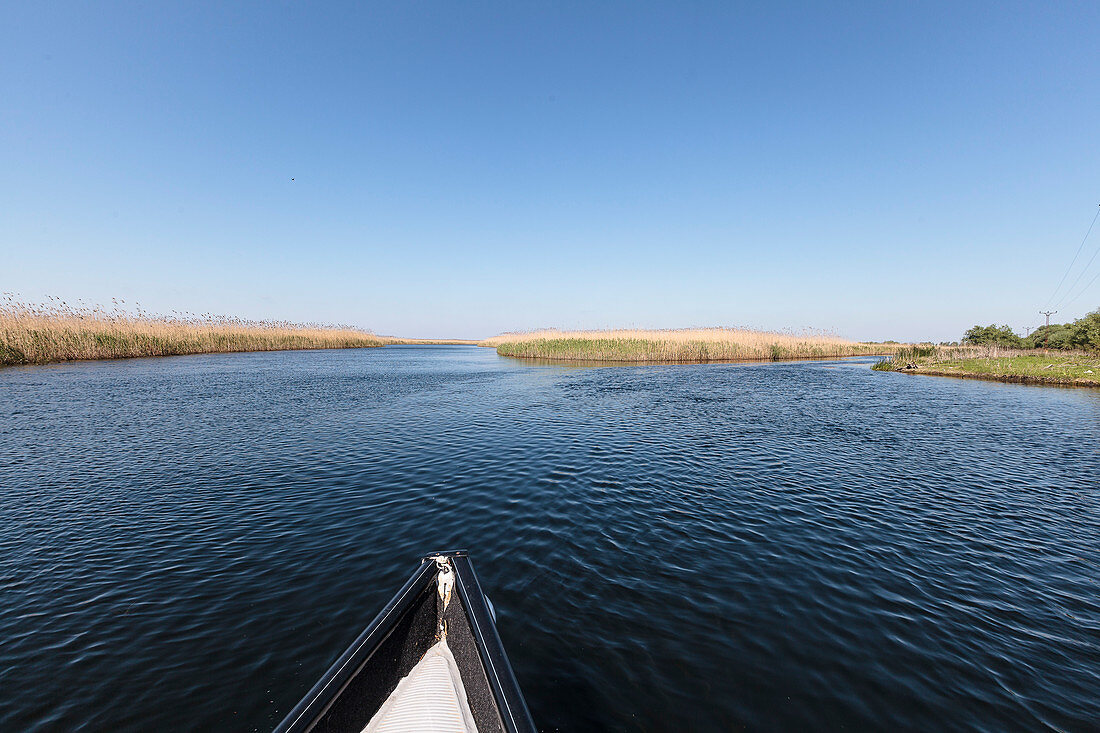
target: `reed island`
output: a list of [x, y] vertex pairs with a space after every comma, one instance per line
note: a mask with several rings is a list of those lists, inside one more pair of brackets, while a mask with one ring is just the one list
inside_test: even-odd
[[268, 321], [254, 321], [210, 315], [152, 315], [142, 311], [130, 312], [115, 308], [72, 306], [60, 300], [46, 305], [25, 304], [9, 297], [0, 304], [0, 365], [40, 364], [63, 361], [232, 352], [373, 347], [386, 345], [386, 340], [370, 332], [350, 327]]
[[895, 346], [851, 341], [828, 333], [809, 332], [799, 333], [772, 332], [733, 328], [699, 328], [692, 329], [637, 330], [631, 329], [565, 331], [552, 329], [518, 333], [506, 333], [483, 341], [481, 345], [495, 347], [499, 355], [523, 358], [616, 363], [695, 363], [725, 361], [767, 361], [832, 358], [893, 353]]

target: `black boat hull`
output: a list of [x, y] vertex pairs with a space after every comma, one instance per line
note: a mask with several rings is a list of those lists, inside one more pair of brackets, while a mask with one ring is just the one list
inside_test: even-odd
[[[534, 733], [535, 728], [497, 632], [492, 613], [466, 551], [454, 551], [428, 556], [396, 595], [275, 730], [281, 733], [339, 733], [363, 731], [394, 689], [440, 637], [441, 622], [446, 629], [446, 638], [461, 676], [468, 704], [479, 733]], [[437, 590], [437, 557], [446, 558], [454, 572], [454, 590], [448, 603], [444, 604]]]

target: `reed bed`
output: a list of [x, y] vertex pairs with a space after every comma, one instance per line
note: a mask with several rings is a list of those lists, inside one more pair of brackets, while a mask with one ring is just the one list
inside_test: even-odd
[[383, 345], [383, 341], [372, 333], [351, 327], [269, 321], [254, 321], [211, 315], [174, 314], [167, 316], [149, 314], [139, 309], [133, 312], [124, 310], [116, 303], [110, 311], [99, 306], [72, 306], [55, 298], [43, 306], [20, 302], [12, 296], [5, 296], [0, 302], [0, 365], [38, 364], [62, 361], [231, 352], [370, 347]]
[[547, 330], [504, 334], [483, 341], [482, 345], [495, 347], [502, 356], [578, 361], [688, 363], [719, 361], [764, 361], [831, 358], [890, 353], [897, 347], [886, 345], [854, 342], [826, 332], [772, 332], [738, 328], [698, 328], [655, 330], [626, 329], [581, 331]]
[[968, 359], [991, 359], [1011, 357], [1035, 352], [992, 345], [955, 345], [907, 344], [899, 347], [890, 357], [875, 364], [873, 368], [880, 371], [903, 370], [921, 364], [928, 365]]

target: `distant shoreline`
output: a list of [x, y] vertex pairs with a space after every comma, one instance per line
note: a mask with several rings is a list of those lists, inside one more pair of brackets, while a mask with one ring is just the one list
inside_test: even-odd
[[483, 345], [482, 340], [458, 339], [424, 339], [381, 336], [380, 339], [384, 342], [382, 346], [395, 345], [464, 345], [479, 346]]

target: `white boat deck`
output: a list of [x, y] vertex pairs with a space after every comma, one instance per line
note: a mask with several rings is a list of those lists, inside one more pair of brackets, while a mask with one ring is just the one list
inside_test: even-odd
[[427, 651], [424, 656], [396, 688], [368, 724], [362, 733], [477, 733], [456, 662], [444, 638]]

